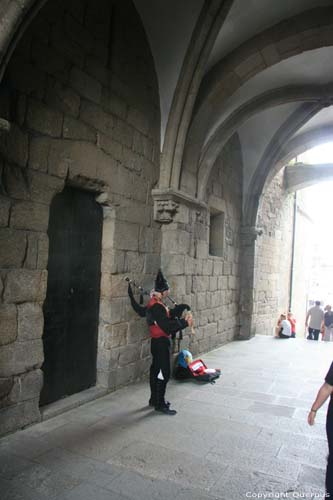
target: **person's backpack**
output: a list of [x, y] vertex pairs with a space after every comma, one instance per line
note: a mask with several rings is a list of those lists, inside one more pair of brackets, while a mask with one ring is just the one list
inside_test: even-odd
[[221, 374], [221, 369], [209, 369], [201, 359], [193, 360], [192, 354], [186, 350], [181, 350], [178, 356], [174, 376], [178, 380], [182, 380], [192, 378], [199, 382], [206, 382], [215, 383], [215, 380], [219, 378]]

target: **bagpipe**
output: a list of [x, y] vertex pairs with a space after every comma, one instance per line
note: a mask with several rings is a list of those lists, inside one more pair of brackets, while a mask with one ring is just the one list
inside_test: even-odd
[[[146, 290], [128, 277], [125, 277], [125, 279], [128, 283], [128, 293], [131, 303], [132, 307], [137, 314], [141, 317], [147, 317], [147, 307], [143, 305], [144, 300], [144, 296], [151, 296], [151, 292]], [[165, 298], [171, 302], [173, 306], [173, 316], [178, 319], [183, 318], [185, 314], [191, 313], [191, 309], [189, 305], [184, 303], [178, 304], [169, 294]], [[135, 298], [133, 293], [132, 286], [137, 289], [140, 295], [140, 299], [138, 303]], [[178, 337], [179, 345], [183, 337], [181, 329], [178, 333]], [[192, 325], [191, 330], [191, 334], [195, 335], [194, 328]]]

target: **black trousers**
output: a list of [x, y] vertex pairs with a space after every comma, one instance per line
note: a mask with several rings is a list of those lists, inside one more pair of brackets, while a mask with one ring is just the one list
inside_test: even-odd
[[326, 424], [326, 428], [328, 443], [329, 453], [327, 461], [326, 478], [325, 486], [327, 495], [331, 495], [326, 498], [333, 498], [333, 411], [329, 410], [327, 416]]
[[315, 340], [318, 341], [320, 330], [321, 329], [316, 329], [308, 327], [308, 335], [307, 339], [311, 340]]
[[150, 401], [156, 406], [165, 406], [165, 393], [167, 384], [170, 378], [171, 370], [170, 360], [171, 350], [171, 342], [169, 338], [163, 337], [151, 339], [151, 345], [152, 363], [150, 369], [150, 384], [151, 394]]

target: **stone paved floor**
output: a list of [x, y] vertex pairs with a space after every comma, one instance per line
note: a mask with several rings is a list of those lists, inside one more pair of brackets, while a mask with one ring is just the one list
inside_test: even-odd
[[327, 451], [324, 426], [326, 407], [318, 412], [316, 425], [310, 429], [306, 422], [307, 411], [333, 358], [333, 344], [318, 343], [299, 339], [285, 341], [266, 337], [257, 337], [247, 342], [235, 342], [203, 356], [209, 367], [221, 367], [223, 374], [215, 385], [203, 385], [190, 381], [179, 383], [172, 381], [168, 388], [168, 397], [179, 412], [175, 417], [158, 414], [146, 406], [148, 396], [147, 383], [137, 384], [89, 403], [59, 416], [6, 437], [0, 440], [0, 499], [5, 500], [114, 500], [178, 499], [183, 500], [240, 500], [248, 498], [303, 498], [321, 498], [323, 492], [325, 459]]

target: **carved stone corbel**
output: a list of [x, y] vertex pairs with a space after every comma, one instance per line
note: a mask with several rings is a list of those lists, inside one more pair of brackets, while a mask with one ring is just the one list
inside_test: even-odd
[[157, 222], [164, 223], [172, 223], [177, 212], [180, 204], [171, 199], [154, 199], [154, 218]]

